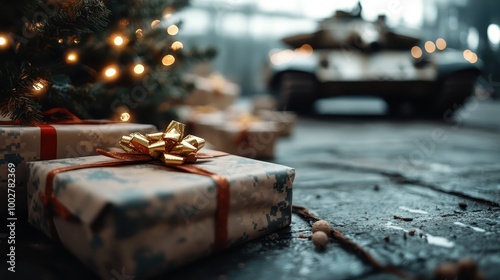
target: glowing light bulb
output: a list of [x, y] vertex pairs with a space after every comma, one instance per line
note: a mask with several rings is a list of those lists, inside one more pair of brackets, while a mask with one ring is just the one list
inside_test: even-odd
[[177, 35], [179, 31], [179, 29], [176, 25], [172, 25], [167, 28], [167, 32], [168, 34], [174, 36], [172, 35]]
[[421, 48], [417, 46], [415, 46], [411, 48], [411, 55], [416, 59], [417, 59], [421, 58], [423, 53]]
[[117, 75], [118, 73], [117, 69], [113, 66], [109, 66], [111, 67], [106, 68], [104, 72], [105, 77], [110, 78], [115, 78]]
[[58, 43], [61, 44], [65, 41], [61, 38], [59, 40], [58, 38]]
[[477, 54], [476, 54], [472, 52], [471, 55], [471, 57], [468, 61], [473, 64], [477, 62], [478, 61], [478, 57]]
[[41, 91], [44, 87], [43, 83], [41, 82], [37, 82], [33, 84], [33, 88], [37, 91]]
[[463, 55], [464, 59], [468, 61], [470, 61], [471, 60], [473, 56], [473, 52], [471, 50], [467, 49], [465, 51], [464, 49]]
[[431, 41], [427, 41], [424, 46], [426, 51], [429, 53], [433, 53], [436, 49], [436, 45]]
[[444, 50], [447, 46], [447, 45], [446, 41], [442, 38], [438, 38], [436, 41], [436, 45], [438, 50]]
[[126, 122], [130, 120], [131, 116], [129, 113], [125, 112], [120, 115], [120, 120], [124, 122]]
[[174, 64], [175, 60], [175, 57], [169, 54], [169, 55], [164, 56], [162, 59], [162, 64], [166, 66], [170, 66], [170, 65]]
[[143, 72], [144, 74], [145, 68], [142, 64], [139, 63], [135, 65], [133, 69], [134, 73], [138, 75], [142, 74]]
[[183, 48], [183, 44], [179, 41], [174, 41], [176, 42], [172, 43], [171, 48], [174, 50], [178, 50]]
[[73, 63], [77, 61], [78, 59], [78, 57], [76, 53], [72, 52], [71, 52], [67, 55], [66, 59], [67, 63]]
[[161, 23], [161, 21], [157, 19], [155, 20], [153, 20], [151, 24], [151, 28], [154, 28]]
[[143, 36], [143, 30], [141, 29], [137, 29], [135, 33], [138, 38], [144, 37]]
[[303, 44], [300, 48], [297, 49], [298, 52], [305, 55], [309, 55], [313, 53], [313, 47], [311, 45], [307, 44]]
[[4, 36], [0, 36], [0, 47], [3, 47], [7, 45], [7, 40]]
[[118, 35], [114, 37], [113, 42], [116, 46], [120, 46], [123, 45], [124, 41], [123, 37], [119, 35]]

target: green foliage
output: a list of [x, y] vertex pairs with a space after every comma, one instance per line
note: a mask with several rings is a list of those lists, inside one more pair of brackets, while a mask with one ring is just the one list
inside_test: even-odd
[[[108, 118], [119, 120], [121, 114], [127, 112], [132, 116], [131, 121], [155, 124], [161, 126], [172, 118], [172, 109], [193, 86], [183, 81], [182, 75], [195, 63], [215, 57], [215, 50], [193, 48], [188, 50], [171, 45], [176, 41], [175, 34], [168, 34], [167, 27], [173, 25], [181, 27], [181, 22], [171, 22], [168, 16], [190, 5], [188, 0], [84, 0], [18, 0], [0, 12], [0, 35], [8, 37], [9, 46], [0, 50], [0, 56], [4, 62], [0, 67], [0, 113], [25, 123], [42, 121], [41, 111], [56, 107], [63, 107], [84, 118]], [[144, 68], [144, 72], [135, 73], [133, 68], [140, 63]], [[161, 60], [169, 54], [174, 60], [164, 65]], [[104, 74], [111, 66], [117, 72], [109, 77]], [[122, 44], [115, 44], [116, 35], [123, 39]], [[68, 54], [73, 54], [73, 60], [67, 60]], [[150, 24], [157, 19], [157, 25]]]
[[[42, 120], [41, 109], [46, 109], [55, 102], [50, 96], [62, 96], [61, 88], [65, 88], [65, 99], [74, 102], [66, 103], [67, 108], [77, 101], [69, 94], [67, 81], [60, 84], [61, 79], [53, 79], [57, 73], [65, 73], [64, 66], [65, 51], [80, 41], [82, 36], [90, 32], [104, 28], [107, 23], [107, 18], [109, 11], [100, 0], [78, 0], [66, 1], [44, 0], [22, 0], [13, 1], [13, 5], [6, 5], [2, 6], [0, 34], [7, 42], [0, 49], [0, 57], [2, 61], [0, 68], [0, 114], [25, 123], [34, 123]], [[78, 92], [86, 89], [73, 89]]]

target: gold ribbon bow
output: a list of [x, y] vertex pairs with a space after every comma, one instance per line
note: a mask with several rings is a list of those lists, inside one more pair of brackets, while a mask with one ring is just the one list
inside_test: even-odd
[[205, 146], [205, 139], [192, 135], [188, 135], [184, 137], [185, 124], [172, 120], [164, 132], [153, 133], [144, 135], [140, 133], [136, 132], [126, 136], [122, 136], [120, 143], [120, 147], [128, 153], [138, 153], [148, 155], [156, 159], [160, 159], [165, 165], [181, 165], [185, 163], [191, 163], [196, 161], [197, 157], [196, 155], [199, 150]]

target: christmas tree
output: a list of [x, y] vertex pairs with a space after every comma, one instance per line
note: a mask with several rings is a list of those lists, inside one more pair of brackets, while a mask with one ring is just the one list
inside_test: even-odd
[[[82, 118], [107, 118], [119, 121], [130, 121], [156, 124], [159, 128], [174, 117], [172, 109], [183, 97], [191, 89], [191, 85], [183, 80], [183, 74], [195, 62], [213, 57], [215, 53], [212, 49], [204, 50], [195, 48], [185, 49], [182, 43], [174, 38], [183, 24], [179, 21], [174, 22], [172, 14], [190, 5], [188, 0], [130, 0], [122, 1], [108, 0], [103, 3], [99, 1], [71, 1], [72, 12], [77, 8], [87, 11], [91, 5], [98, 3], [103, 10], [99, 13], [93, 13], [93, 29], [87, 27], [83, 31], [95, 31], [82, 33], [77, 29], [65, 28], [79, 35], [67, 34], [56, 38], [57, 48], [53, 53], [61, 60], [65, 75], [65, 80], [58, 76], [52, 75], [41, 84], [47, 92], [45, 100], [33, 94], [33, 85], [37, 83], [36, 79], [30, 80], [31, 84], [22, 84], [27, 88], [23, 97], [15, 90], [5, 98], [2, 92], [2, 114], [11, 114], [12, 119], [30, 122], [39, 120], [41, 111], [53, 107], [65, 107]], [[30, 103], [31, 113], [27, 113], [26, 106], [18, 106], [16, 112], [11, 104], [12, 96]], [[43, 41], [39, 45], [48, 49], [47, 42]], [[12, 74], [6, 74], [5, 80], [11, 80]], [[2, 70], [2, 91], [4, 87], [4, 75]], [[82, 11], [75, 13], [79, 16], [84, 15]], [[101, 28], [108, 21], [106, 29]], [[61, 82], [54, 82], [55, 77]], [[80, 7], [72, 4], [78, 2]]]
[[65, 107], [77, 107], [89, 88], [89, 84], [72, 85], [66, 70], [65, 59], [71, 60], [71, 56], [64, 57], [68, 50], [78, 45], [86, 34], [103, 29], [108, 23], [107, 18], [109, 11], [100, 0], [76, 0], [62, 1], [48, 0], [44, 1], [36, 0], [17, 0], [11, 2], [0, 9], [0, 55], [2, 63], [0, 67], [0, 114], [25, 123], [34, 123], [42, 120], [42, 110], [47, 109], [51, 106], [65, 105]]

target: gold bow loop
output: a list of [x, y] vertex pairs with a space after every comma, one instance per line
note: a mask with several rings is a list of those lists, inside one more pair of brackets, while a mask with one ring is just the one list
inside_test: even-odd
[[171, 121], [165, 131], [143, 135], [143, 134], [136, 132], [126, 136], [122, 136], [120, 143], [120, 147], [128, 153], [139, 153], [148, 155], [154, 158], [159, 159], [166, 165], [178, 165], [195, 162], [197, 158], [196, 153], [205, 146], [205, 139], [192, 135], [188, 135], [184, 137], [185, 124], [175, 121]]

